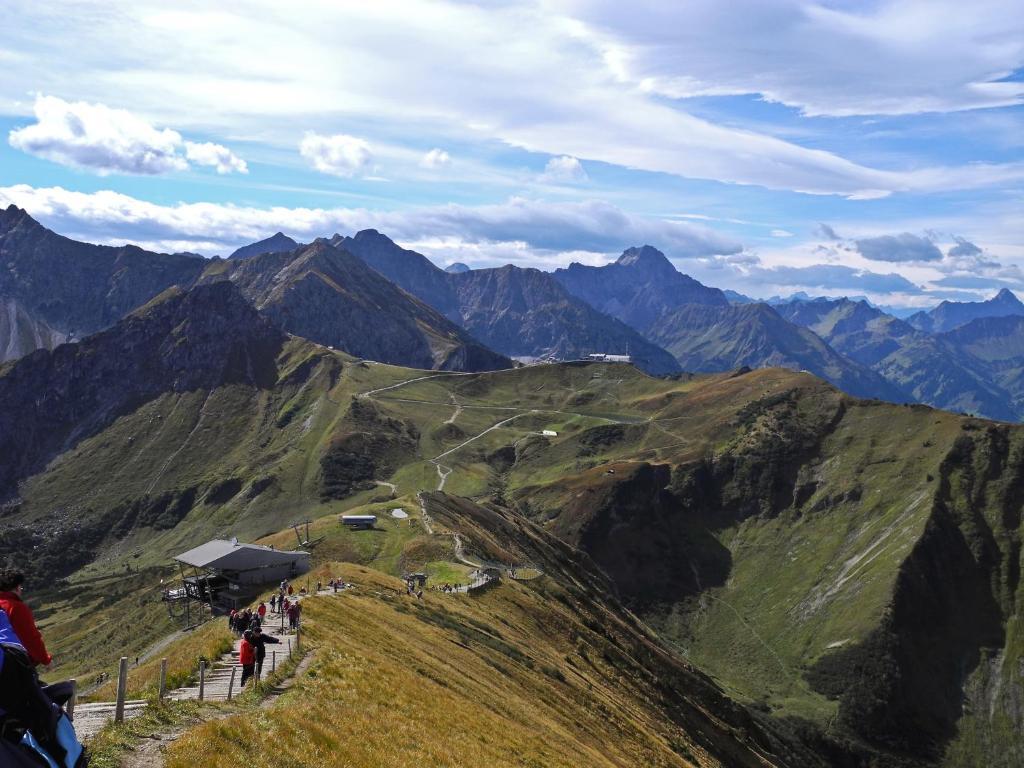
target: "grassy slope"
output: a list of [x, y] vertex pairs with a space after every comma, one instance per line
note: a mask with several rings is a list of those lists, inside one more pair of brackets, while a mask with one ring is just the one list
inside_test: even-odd
[[[925, 526], [940, 465], [964, 426], [962, 419], [926, 409], [846, 402], [845, 409], [793, 482], [810, 489], [798, 506], [717, 525], [713, 536], [729, 551], [732, 565], [727, 582], [677, 604], [652, 607], [646, 616], [687, 655], [734, 694], [780, 715], [797, 715], [826, 726], [834, 720], [836, 703], [811, 690], [803, 674], [821, 659], [865, 640], [885, 615], [900, 568]], [[331, 530], [336, 512], [366, 504], [387, 489], [364, 490], [340, 502], [319, 499], [319, 456], [344, 423], [352, 395], [413, 378], [418, 373], [390, 366], [361, 364], [296, 341], [287, 349], [280, 366], [286, 372], [313, 358], [311, 372], [264, 394], [229, 390], [188, 394], [151, 403], [76, 449], [27, 484], [22, 515], [31, 520], [53, 509], [108, 506], [127, 496], [213, 483], [228, 477], [276, 479], [270, 489], [250, 500], [243, 491], [223, 505], [197, 504], [179, 526], [164, 531], [142, 530], [109, 545], [102, 559], [73, 576], [71, 591], [49, 596], [42, 625], [65, 664], [59, 671], [94, 671], [111, 663], [110, 646], [140, 648], [168, 629], [159, 607], [138, 598], [144, 583], [155, 587], [167, 555], [216, 534], [254, 538], [304, 517], [322, 518], [315, 530]], [[809, 376], [779, 370], [667, 380], [649, 379], [626, 365], [560, 365], [469, 376], [441, 375], [379, 393], [374, 400], [384, 412], [418, 427], [418, 453], [387, 479], [397, 484], [402, 507], [415, 514], [413, 493], [436, 488], [439, 474], [430, 460], [511, 415], [518, 418], [437, 460], [453, 470], [445, 489], [472, 497], [496, 491], [529, 503], [541, 517], [552, 516], [573, 497], [616, 485], [608, 462], [686, 464], [708, 456], [741, 455], [755, 437], [777, 428], [770, 414], [744, 420], [743, 408], [788, 391], [819, 393], [821, 386]], [[1020, 742], [1004, 712], [1012, 712], [1020, 686], [1008, 677], [1022, 651], [1017, 619], [1010, 617], [1002, 662], [979, 666], [971, 683], [979, 702], [987, 696], [1001, 702], [993, 719], [968, 716], [950, 750], [951, 764], [964, 765], [984, 747], [986, 755]], [[368, 563], [394, 574], [412, 561], [453, 577], [448, 555], [406, 521], [377, 541], [345, 531], [322, 543], [324, 555]], [[1017, 532], [1000, 519], [1007, 503], [991, 503], [989, 514], [1011, 544]], [[80, 632], [86, 608], [98, 619], [115, 619], [100, 632]], [[520, 458], [511, 468], [494, 459], [495, 451], [515, 445]], [[830, 395], [806, 396], [797, 408], [823, 408]], [[343, 364], [336, 381], [328, 357]], [[539, 438], [539, 429], [555, 429], [557, 437]], [[124, 579], [124, 564], [142, 571]], [[162, 465], [173, 458], [155, 479], [150, 467]], [[393, 506], [384, 502], [372, 508], [380, 514]], [[287, 530], [276, 543], [293, 542]]]
[[346, 565], [344, 576], [360, 585], [353, 595], [310, 602], [306, 613], [308, 641], [316, 647], [310, 673], [277, 706], [256, 717], [236, 717], [198, 727], [174, 744], [169, 753], [168, 768], [187, 765], [232, 766], [249, 756], [249, 746], [269, 731], [273, 733], [275, 761], [294, 766], [518, 765], [531, 766], [672, 766], [721, 764], [670, 724], [657, 706], [658, 695], [630, 664], [602, 649], [607, 642], [580, 623], [581, 614], [554, 584], [508, 585], [478, 598], [457, 599], [428, 593], [422, 602], [405, 598], [400, 582], [372, 571]]

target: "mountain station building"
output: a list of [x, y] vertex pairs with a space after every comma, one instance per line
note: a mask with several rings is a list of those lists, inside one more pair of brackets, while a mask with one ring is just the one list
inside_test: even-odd
[[[284, 579], [291, 579], [310, 570], [310, 553], [302, 551], [284, 551], [260, 545], [240, 543], [236, 539], [228, 540], [215, 539], [178, 555], [174, 558], [182, 572], [182, 597], [209, 605], [216, 611], [228, 611], [250, 602], [265, 585], [277, 583]], [[186, 567], [192, 568], [192, 574], [187, 573]]]

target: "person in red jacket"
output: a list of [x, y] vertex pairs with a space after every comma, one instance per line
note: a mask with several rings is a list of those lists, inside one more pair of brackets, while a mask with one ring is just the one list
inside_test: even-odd
[[28, 654], [33, 664], [47, 666], [52, 662], [52, 657], [47, 650], [42, 637], [36, 625], [32, 611], [23, 601], [21, 596], [23, 591], [24, 575], [11, 569], [0, 569], [0, 608], [5, 611], [14, 630]]
[[240, 686], [244, 687], [248, 679], [254, 676], [256, 661], [256, 648], [253, 642], [253, 631], [248, 629], [244, 631], [242, 640], [239, 649], [239, 662], [242, 667], [242, 674]]

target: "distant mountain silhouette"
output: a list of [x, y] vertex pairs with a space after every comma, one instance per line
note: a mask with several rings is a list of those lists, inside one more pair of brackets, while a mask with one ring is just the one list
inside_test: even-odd
[[651, 338], [673, 354], [686, 371], [724, 371], [746, 366], [751, 368], [773, 366], [809, 371], [851, 394], [900, 402], [910, 399], [902, 390], [868, 368], [839, 354], [813, 332], [788, 322], [766, 303], [714, 306], [691, 304], [665, 314], [651, 330]]
[[512, 266], [455, 273], [444, 272], [421, 254], [402, 248], [376, 230], [365, 230], [350, 238], [335, 237], [331, 240], [349, 249], [377, 271], [446, 315], [494, 350], [514, 357], [543, 357], [574, 358], [594, 352], [631, 354], [640, 368], [652, 373], [678, 372], [679, 367], [669, 354], [647, 340], [638, 332], [570, 294], [552, 274], [538, 270]]
[[1024, 305], [1013, 292], [1004, 288], [989, 300], [978, 302], [960, 302], [944, 301], [932, 310], [915, 313], [907, 318], [907, 322], [917, 329], [933, 333], [940, 333], [952, 330], [975, 319], [987, 317], [1019, 316], [1024, 314]]
[[325, 345], [330, 345], [355, 356], [418, 368], [452, 370], [488, 370], [511, 367], [511, 360], [494, 353], [429, 306], [404, 291], [343, 248], [336, 248], [323, 238], [285, 253], [265, 253], [245, 259], [214, 262], [204, 276], [203, 281], [229, 280], [237, 284], [256, 308], [286, 331]]
[[24, 211], [12, 205], [0, 213], [0, 362], [17, 358], [39, 348], [51, 348], [67, 340], [78, 339], [110, 326], [127, 313], [173, 285], [191, 286], [207, 265], [207, 259], [192, 254], [158, 254], [130, 245], [111, 247], [74, 241], [45, 228]]
[[291, 251], [298, 247], [299, 243], [281, 232], [278, 232], [269, 238], [238, 248], [230, 255], [228, 259], [242, 259], [266, 253], [278, 253]]
[[687, 275], [680, 273], [662, 252], [650, 246], [628, 248], [613, 264], [597, 267], [574, 263], [567, 268], [555, 270], [554, 275], [568, 291], [597, 309], [621, 320], [644, 334], [664, 314], [687, 304], [726, 306], [730, 302], [721, 290], [705, 286]]

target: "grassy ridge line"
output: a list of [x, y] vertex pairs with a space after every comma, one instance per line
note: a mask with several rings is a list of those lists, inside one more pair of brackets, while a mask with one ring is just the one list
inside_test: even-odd
[[422, 602], [405, 598], [401, 582], [359, 567], [345, 566], [344, 576], [359, 586], [345, 601], [311, 600], [306, 604], [307, 638], [316, 655], [306, 677], [260, 718], [234, 717], [196, 727], [173, 745], [168, 754], [167, 768], [204, 764], [214, 768], [238, 765], [261, 734], [273, 733], [275, 761], [292, 766], [396, 766], [415, 765], [674, 766], [718, 764], [667, 724], [642, 692], [643, 682], [608, 660], [572, 612], [546, 595], [516, 584], [473, 600], [427, 594]]

